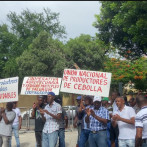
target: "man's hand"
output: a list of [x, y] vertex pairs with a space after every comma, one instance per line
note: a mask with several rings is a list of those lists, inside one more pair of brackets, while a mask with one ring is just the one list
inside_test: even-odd
[[91, 109], [90, 111], [92, 116], [95, 117], [95, 112]]
[[121, 117], [117, 114], [116, 113], [115, 117], [117, 121], [120, 121], [121, 119]]
[[21, 125], [19, 125], [19, 131], [21, 129]]
[[112, 119], [113, 121], [117, 121], [117, 119], [116, 115], [112, 115]]
[[45, 113], [43, 109], [40, 109], [40, 114], [43, 115], [45, 114], [43, 113]]
[[1, 113], [4, 113], [5, 111], [5, 109], [3, 108], [1, 108]]
[[88, 116], [92, 115], [91, 114], [91, 112], [89, 108], [88, 108], [85, 110]]

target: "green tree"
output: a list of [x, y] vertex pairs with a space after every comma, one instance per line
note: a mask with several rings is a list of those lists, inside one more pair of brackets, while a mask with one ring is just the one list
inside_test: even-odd
[[105, 55], [104, 57], [105, 52], [104, 48], [105, 48], [101, 41], [97, 40], [89, 35], [82, 35], [84, 34], [80, 35], [80, 36], [73, 39], [70, 39], [65, 46], [65, 51], [67, 60], [77, 64], [81, 69], [94, 70], [102, 70], [103, 66], [103, 62], [105, 59]]
[[43, 11], [42, 13], [32, 12], [28, 9], [24, 10], [23, 10], [20, 15], [15, 13], [16, 12], [11, 12], [7, 15], [9, 20], [11, 24], [11, 29], [15, 35], [16, 34], [18, 36], [21, 42], [22, 52], [26, 49], [28, 48], [28, 47], [32, 42], [32, 40], [36, 38], [41, 31], [45, 31], [49, 33], [50, 33], [51, 36], [55, 38], [60, 38], [64, 37], [65, 33], [65, 29], [64, 27], [60, 25], [59, 18], [59, 13], [51, 12], [51, 10], [49, 9], [43, 9]]
[[140, 90], [144, 90], [144, 92], [147, 88], [147, 58], [143, 57], [140, 58], [131, 62], [127, 60], [123, 60], [112, 58], [107, 60], [105, 63], [104, 71], [113, 73], [112, 74], [112, 85], [118, 85], [119, 82], [122, 82], [124, 85], [129, 83], [130, 81], [135, 84], [135, 88]]
[[59, 38], [57, 39], [64, 37], [65, 33], [65, 29], [64, 27], [60, 25], [59, 18], [59, 13], [54, 13], [52, 12], [48, 9], [44, 9], [42, 13], [31, 12], [31, 11], [27, 9], [22, 11], [20, 15], [16, 14], [15, 12], [11, 12], [7, 15], [11, 25], [8, 28], [8, 24], [4, 24], [0, 25], [0, 78], [10, 77], [15, 76], [19, 76], [18, 73], [18, 65], [16, 62], [16, 58], [22, 55], [22, 53], [26, 50], [28, 50], [29, 46], [32, 42], [38, 36], [40, 32], [45, 31], [49, 33], [52, 38]]
[[63, 50], [63, 45], [59, 40], [55, 39], [52, 38], [47, 32], [43, 31], [42, 33], [41, 31], [37, 38], [33, 40], [32, 44], [30, 45], [28, 50], [25, 50], [21, 56], [17, 58], [17, 61], [19, 69], [19, 74], [22, 79], [25, 76], [62, 76], [63, 74], [63, 70], [68, 66], [69, 62], [66, 62], [65, 56]]
[[13, 76], [17, 75], [17, 67], [15, 70], [16, 64], [15, 57], [17, 57], [18, 56], [20, 51], [19, 49], [19, 45], [18, 45], [19, 43], [17, 38], [16, 35], [13, 34], [9, 32], [8, 28], [6, 24], [4, 24], [0, 26], [0, 78], [4, 78], [6, 77]]
[[144, 54], [147, 55], [147, 8], [147, 2], [145, 1], [103, 1], [102, 4], [101, 8], [101, 12], [99, 15], [95, 15], [96, 19], [97, 20], [93, 23], [94, 27], [98, 29], [97, 37], [101, 40], [105, 42], [108, 47], [113, 46], [119, 50], [119, 54], [128, 59], [135, 59], [140, 57]]

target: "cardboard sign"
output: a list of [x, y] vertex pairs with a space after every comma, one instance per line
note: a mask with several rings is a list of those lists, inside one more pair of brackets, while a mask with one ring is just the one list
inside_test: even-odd
[[62, 92], [71, 93], [87, 95], [91, 95], [95, 96], [96, 95], [108, 97], [109, 96], [109, 92], [111, 80], [111, 73], [103, 72], [93, 71], [81, 70], [69, 69], [65, 69], [64, 71], [61, 88], [60, 91]]
[[51, 77], [25, 77], [23, 81], [21, 92], [21, 95], [47, 95], [49, 91], [50, 92], [54, 92], [57, 95], [59, 95], [60, 84], [61, 82], [61, 78]]
[[0, 81], [0, 103], [8, 102], [17, 101], [18, 101], [18, 79], [20, 78], [16, 77], [12, 77], [14, 78], [10, 78], [2, 79]]

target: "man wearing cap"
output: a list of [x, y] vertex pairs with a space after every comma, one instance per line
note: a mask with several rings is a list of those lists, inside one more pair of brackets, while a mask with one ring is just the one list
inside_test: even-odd
[[35, 118], [35, 135], [37, 146], [37, 147], [41, 147], [42, 145], [42, 131], [44, 126], [44, 122], [40, 113], [40, 109], [44, 109], [45, 105], [43, 102], [44, 98], [44, 97], [43, 95], [39, 95], [38, 97], [37, 95], [37, 100], [36, 104], [35, 101], [33, 105], [33, 110], [31, 116], [32, 114], [32, 118]]
[[44, 121], [45, 121], [45, 124], [43, 129], [42, 140], [42, 147], [55, 147], [57, 143], [58, 135], [59, 125], [59, 121], [61, 118], [62, 111], [61, 107], [62, 106], [54, 101], [55, 97], [55, 93], [53, 92], [49, 92], [47, 98], [48, 105], [45, 106], [44, 110], [40, 110], [41, 113]]
[[78, 147], [79, 141], [80, 140], [81, 128], [82, 120], [79, 116], [79, 110], [81, 102], [81, 100], [82, 96], [77, 96], [76, 100], [78, 105], [77, 104], [76, 110], [76, 114], [74, 120], [74, 124], [73, 124], [76, 129], [77, 126], [78, 130], [78, 134], [77, 145], [76, 146]]
[[107, 123], [109, 119], [109, 113], [107, 109], [102, 106], [101, 105], [101, 97], [99, 96], [95, 96], [93, 101], [94, 107], [93, 107], [90, 109], [86, 109], [87, 115], [85, 119], [86, 123], [90, 123], [90, 127], [91, 131], [89, 135], [89, 140], [88, 138], [89, 146], [92, 147], [105, 147], [109, 146], [107, 144], [107, 133], [106, 131], [107, 127]]

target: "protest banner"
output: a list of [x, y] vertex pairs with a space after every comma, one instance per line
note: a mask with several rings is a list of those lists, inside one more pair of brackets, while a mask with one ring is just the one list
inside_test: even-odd
[[61, 87], [60, 91], [62, 92], [71, 93], [86, 95], [91, 95], [95, 96], [96, 95], [108, 97], [109, 95], [110, 86], [111, 80], [111, 73], [95, 71], [82, 70], [70, 69], [64, 69], [64, 72]]
[[21, 90], [21, 95], [47, 95], [49, 91], [50, 93], [51, 91], [55, 93], [57, 95], [59, 95], [59, 91], [61, 82], [61, 78], [53, 77], [25, 77], [23, 81], [23, 82]]
[[14, 78], [10, 78], [2, 79], [0, 81], [0, 103], [8, 102], [17, 101], [18, 101], [18, 79], [20, 78], [16, 77], [12, 77]]

